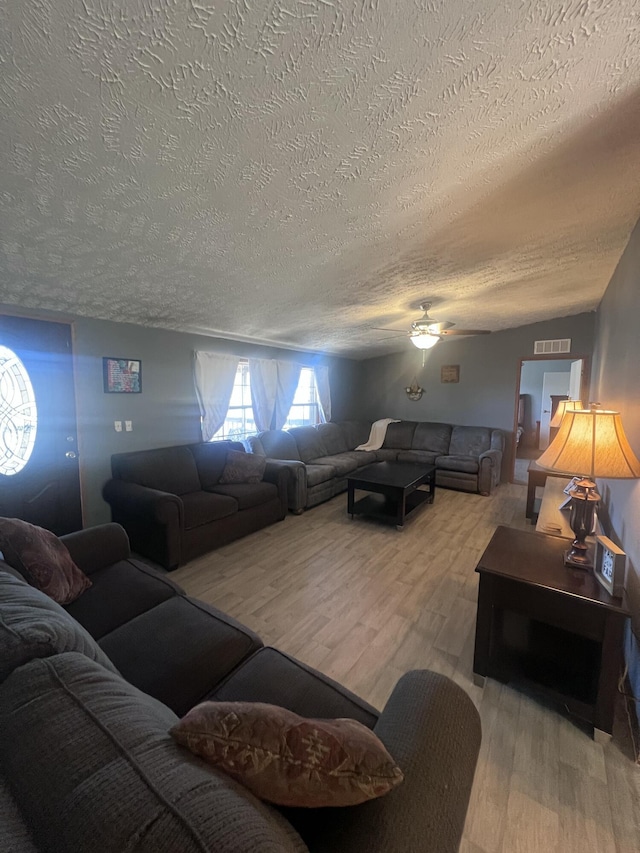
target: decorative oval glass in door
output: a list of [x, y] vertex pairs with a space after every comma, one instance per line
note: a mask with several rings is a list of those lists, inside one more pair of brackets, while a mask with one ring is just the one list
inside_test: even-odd
[[0, 344], [0, 474], [8, 476], [15, 475], [23, 469], [28, 462], [34, 447], [37, 429], [37, 407], [32, 384], [25, 366], [15, 352]]

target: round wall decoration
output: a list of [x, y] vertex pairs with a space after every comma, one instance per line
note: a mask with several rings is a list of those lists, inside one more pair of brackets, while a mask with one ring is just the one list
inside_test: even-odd
[[27, 464], [34, 448], [37, 429], [37, 409], [34, 391], [29, 375], [23, 363], [16, 353], [4, 346], [0, 345], [0, 475], [10, 476], [19, 473]]

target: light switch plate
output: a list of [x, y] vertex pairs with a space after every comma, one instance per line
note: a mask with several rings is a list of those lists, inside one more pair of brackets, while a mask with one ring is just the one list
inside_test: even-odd
[[125, 423], [125, 431], [130, 432], [131, 432], [133, 428], [132, 425], [132, 421], [130, 420], [126, 420]]
[[116, 432], [122, 432], [122, 421], [118, 420], [114, 420], [114, 428]]

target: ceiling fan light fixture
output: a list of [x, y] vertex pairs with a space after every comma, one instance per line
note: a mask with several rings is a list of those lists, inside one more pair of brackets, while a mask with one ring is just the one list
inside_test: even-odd
[[440, 336], [424, 332], [418, 332], [410, 336], [411, 342], [418, 348], [423, 350], [431, 348], [441, 340]]

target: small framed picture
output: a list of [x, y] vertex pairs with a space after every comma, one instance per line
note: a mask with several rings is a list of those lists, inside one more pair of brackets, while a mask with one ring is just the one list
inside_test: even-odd
[[601, 585], [615, 598], [623, 597], [625, 578], [626, 554], [608, 537], [601, 535], [597, 535], [595, 548], [594, 573]]
[[142, 393], [141, 360], [107, 357], [103, 357], [103, 385], [105, 393]]
[[441, 365], [441, 383], [458, 383], [460, 375], [460, 365]]

